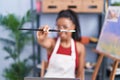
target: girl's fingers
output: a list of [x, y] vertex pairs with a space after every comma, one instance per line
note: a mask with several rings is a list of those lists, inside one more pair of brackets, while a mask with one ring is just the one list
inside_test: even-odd
[[48, 34], [49, 30], [49, 26], [45, 25], [44, 27], [40, 27], [39, 29], [43, 29], [43, 31], [37, 31], [37, 38], [41, 39], [39, 38], [44, 37], [46, 37]]
[[49, 26], [47, 24], [43, 29], [44, 32], [49, 32]]

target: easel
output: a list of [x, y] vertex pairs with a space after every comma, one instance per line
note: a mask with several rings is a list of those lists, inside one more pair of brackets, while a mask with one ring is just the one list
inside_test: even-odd
[[118, 64], [120, 61], [120, 60], [113, 57], [104, 53], [100, 52], [96, 50], [94, 50], [95, 52], [99, 54], [99, 55], [96, 66], [95, 65], [95, 69], [92, 76], [92, 80], [96, 80], [96, 77], [99, 70], [101, 64], [104, 57], [105, 56], [109, 57], [114, 60], [114, 63], [112, 68], [113, 68], [110, 75], [110, 80], [114, 80], [115, 78], [116, 69], [118, 68]]

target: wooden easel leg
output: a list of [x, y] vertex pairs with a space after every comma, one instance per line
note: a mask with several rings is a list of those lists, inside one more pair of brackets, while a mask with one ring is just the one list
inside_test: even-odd
[[92, 76], [92, 80], [96, 80], [96, 77], [101, 64], [104, 56], [103, 54], [100, 54], [96, 64], [95, 69]]
[[111, 72], [110, 76], [110, 80], [114, 80], [115, 78], [116, 68], [117, 70], [119, 61], [117, 60], [116, 60], [113, 65], [113, 70]]

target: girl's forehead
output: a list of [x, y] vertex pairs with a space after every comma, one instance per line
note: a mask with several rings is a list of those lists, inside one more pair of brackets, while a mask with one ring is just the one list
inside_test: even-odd
[[56, 23], [59, 24], [68, 24], [69, 22], [69, 24], [73, 22], [68, 18], [59, 18]]
[[58, 18], [57, 21], [60, 20], [72, 20], [70, 18], [66, 17], [60, 17], [62, 18]]

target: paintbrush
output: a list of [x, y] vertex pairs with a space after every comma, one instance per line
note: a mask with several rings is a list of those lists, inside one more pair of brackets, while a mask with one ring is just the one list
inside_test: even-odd
[[[52, 29], [47, 30], [50, 32], [75, 32], [75, 30], [62, 30]], [[33, 29], [23, 28], [19, 28], [19, 30], [24, 30], [37, 31], [45, 31], [42, 29]]]

